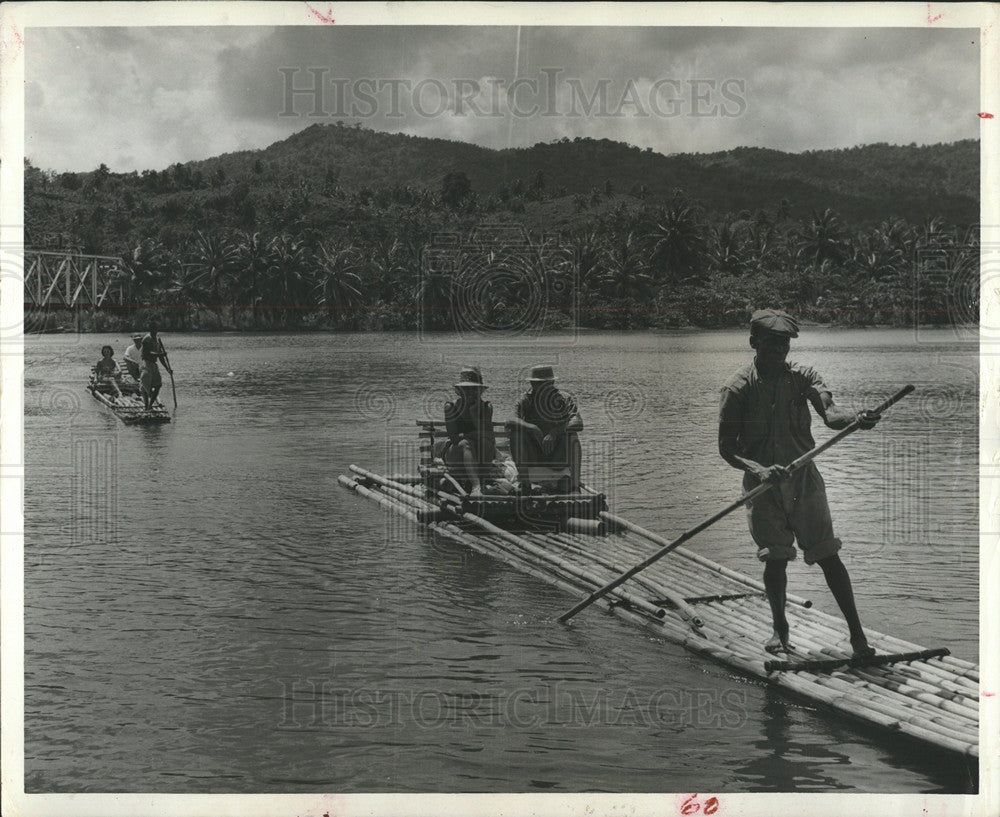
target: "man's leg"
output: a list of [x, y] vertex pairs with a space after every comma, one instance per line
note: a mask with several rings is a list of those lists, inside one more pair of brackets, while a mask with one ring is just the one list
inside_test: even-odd
[[874, 654], [874, 649], [869, 646], [860, 619], [856, 606], [849, 574], [838, 554], [830, 556], [817, 560], [823, 571], [827, 583], [844, 617], [849, 629], [851, 642], [855, 655], [863, 656]]
[[528, 474], [528, 464], [537, 461], [538, 451], [529, 431], [523, 425], [521, 420], [510, 420], [505, 424], [507, 428], [511, 458], [518, 470], [518, 481], [522, 489], [529, 485]]
[[459, 445], [459, 449], [461, 456], [462, 467], [467, 483], [471, 486], [470, 493], [474, 496], [480, 496], [483, 492], [483, 485], [476, 452], [472, 443], [468, 440], [462, 440]]
[[162, 380], [158, 368], [153, 370], [152, 383], [150, 402], [150, 407], [155, 406], [158, 396], [162, 387]]
[[789, 649], [789, 625], [785, 614], [787, 579], [786, 568], [789, 560], [781, 559], [766, 561], [763, 579], [772, 614], [773, 628], [773, 634], [771, 638], [765, 645], [765, 649], [772, 653], [780, 648]]
[[817, 563], [823, 571], [826, 582], [840, 609], [849, 628], [850, 640], [855, 656], [866, 656], [875, 653], [866, 640], [855, 603], [851, 581], [846, 567], [839, 557], [841, 542], [834, 532], [822, 478], [813, 466], [809, 481], [804, 477], [794, 511], [796, 533], [804, 551], [807, 564]]
[[445, 463], [454, 477], [460, 482], [466, 491], [472, 490], [475, 486], [469, 470], [470, 454], [470, 447], [468, 441], [463, 439], [456, 445], [449, 446], [443, 457]]
[[[751, 535], [758, 549], [757, 554], [758, 559], [765, 562], [764, 575], [764, 584], [772, 615], [773, 629], [772, 637], [765, 643], [765, 650], [772, 653], [790, 650], [789, 639], [789, 624], [785, 615], [787, 576], [786, 570], [788, 562], [796, 557], [795, 541], [784, 507], [780, 485], [754, 499], [746, 510]], [[744, 491], [754, 487], [755, 483], [745, 477], [743, 484]]]

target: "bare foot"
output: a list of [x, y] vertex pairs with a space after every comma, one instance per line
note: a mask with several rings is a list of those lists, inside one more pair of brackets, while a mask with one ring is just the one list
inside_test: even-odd
[[469, 493], [469, 497], [482, 497], [483, 493], [482, 486], [474, 486]]
[[788, 636], [783, 637], [775, 630], [770, 639], [765, 643], [764, 648], [766, 652], [776, 655], [782, 653], [789, 653], [793, 649], [788, 640]]
[[876, 652], [875, 648], [871, 647], [865, 638], [858, 640], [852, 640], [851, 643], [853, 650], [853, 658], [867, 658], [873, 656]]

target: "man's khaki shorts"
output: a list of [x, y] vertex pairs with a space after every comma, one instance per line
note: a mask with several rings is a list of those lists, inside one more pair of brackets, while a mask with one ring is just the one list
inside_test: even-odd
[[[787, 482], [780, 484], [753, 500], [746, 510], [751, 535], [758, 549], [758, 558], [762, 561], [796, 559], [796, 542], [802, 551], [805, 562], [810, 565], [839, 552], [843, 544], [834, 533], [823, 480], [818, 471], [811, 464], [794, 474]], [[750, 490], [759, 483], [747, 475], [744, 481], [744, 490]]]
[[157, 365], [147, 363], [143, 368], [140, 381], [143, 390], [150, 394], [153, 389], [162, 387], [162, 379]]

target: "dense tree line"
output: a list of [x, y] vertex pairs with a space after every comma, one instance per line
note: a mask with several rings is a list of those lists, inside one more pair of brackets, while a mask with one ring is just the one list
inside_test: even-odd
[[[680, 194], [667, 206], [616, 210], [571, 233], [469, 245], [451, 254], [458, 260], [443, 271], [433, 263], [435, 220], [420, 221], [418, 209], [383, 232], [355, 231], [332, 239], [317, 231], [195, 233], [180, 247], [168, 248], [158, 240], [145, 240], [123, 255], [120, 266], [134, 308], [157, 308], [165, 326], [219, 328], [448, 329], [471, 325], [503, 329], [523, 311], [535, 309], [553, 329], [575, 322], [584, 327], [625, 328], [740, 325], [751, 308], [780, 305], [816, 321], [847, 325], [942, 323], [977, 318], [978, 253], [972, 241], [935, 219], [917, 227], [898, 220], [851, 232], [830, 209], [803, 221], [779, 220], [777, 212], [742, 213], [708, 221], [698, 206]], [[457, 215], [474, 237], [475, 226]]]
[[[954, 205], [971, 182], [968, 145], [899, 148], [882, 145], [824, 154], [811, 185], [840, 202], [859, 163], [868, 163], [868, 189], [885, 176], [884, 218], [876, 222], [862, 216], [872, 203], [845, 216], [826, 206], [805, 211], [800, 200], [802, 156], [744, 149], [709, 156], [669, 157], [692, 167], [698, 196], [676, 187], [668, 191], [621, 168], [650, 152], [601, 140], [564, 141], [523, 150], [538, 161], [486, 188], [480, 168], [460, 161], [484, 150], [475, 146], [375, 133], [358, 128], [312, 127], [269, 149], [138, 173], [116, 174], [103, 165], [88, 174], [49, 173], [27, 165], [25, 179], [27, 244], [119, 256], [131, 306], [117, 317], [127, 323], [130, 309], [158, 309], [167, 325], [240, 328], [447, 329], [471, 322], [501, 329], [526, 307], [544, 315], [545, 325], [617, 328], [732, 325], [742, 323], [749, 308], [779, 304], [814, 320], [845, 325], [941, 323], [978, 317], [977, 236], [969, 234]], [[464, 241], [482, 224], [507, 225], [515, 235], [459, 252], [459, 264], [441, 271], [431, 261], [438, 235]], [[719, 207], [722, 166], [761, 165], [727, 202], [754, 201], [755, 207]], [[897, 217], [890, 191], [912, 196], [923, 189], [939, 206], [919, 205], [920, 220]], [[440, 174], [415, 181], [411, 176], [413, 152], [439, 157]], [[572, 175], [552, 157], [590, 156]], [[908, 166], [918, 168], [904, 182], [889, 183]], [[937, 181], [916, 183], [921, 174]]]

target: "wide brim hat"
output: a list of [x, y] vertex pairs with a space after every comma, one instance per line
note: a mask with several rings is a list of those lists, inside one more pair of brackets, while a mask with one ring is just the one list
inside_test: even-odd
[[764, 309], [755, 311], [751, 317], [750, 325], [752, 334], [763, 334], [768, 333], [790, 338], [798, 337], [799, 326], [796, 320], [784, 310]]
[[134, 333], [130, 335], [132, 341], [141, 341], [144, 336], [143, 333]]
[[533, 366], [527, 381], [532, 382], [549, 382], [555, 380], [554, 372], [552, 367], [547, 365]]
[[459, 381], [453, 385], [456, 387], [477, 387], [481, 389], [485, 389], [490, 388], [483, 384], [481, 372], [478, 367], [468, 367], [461, 370], [459, 377]]

